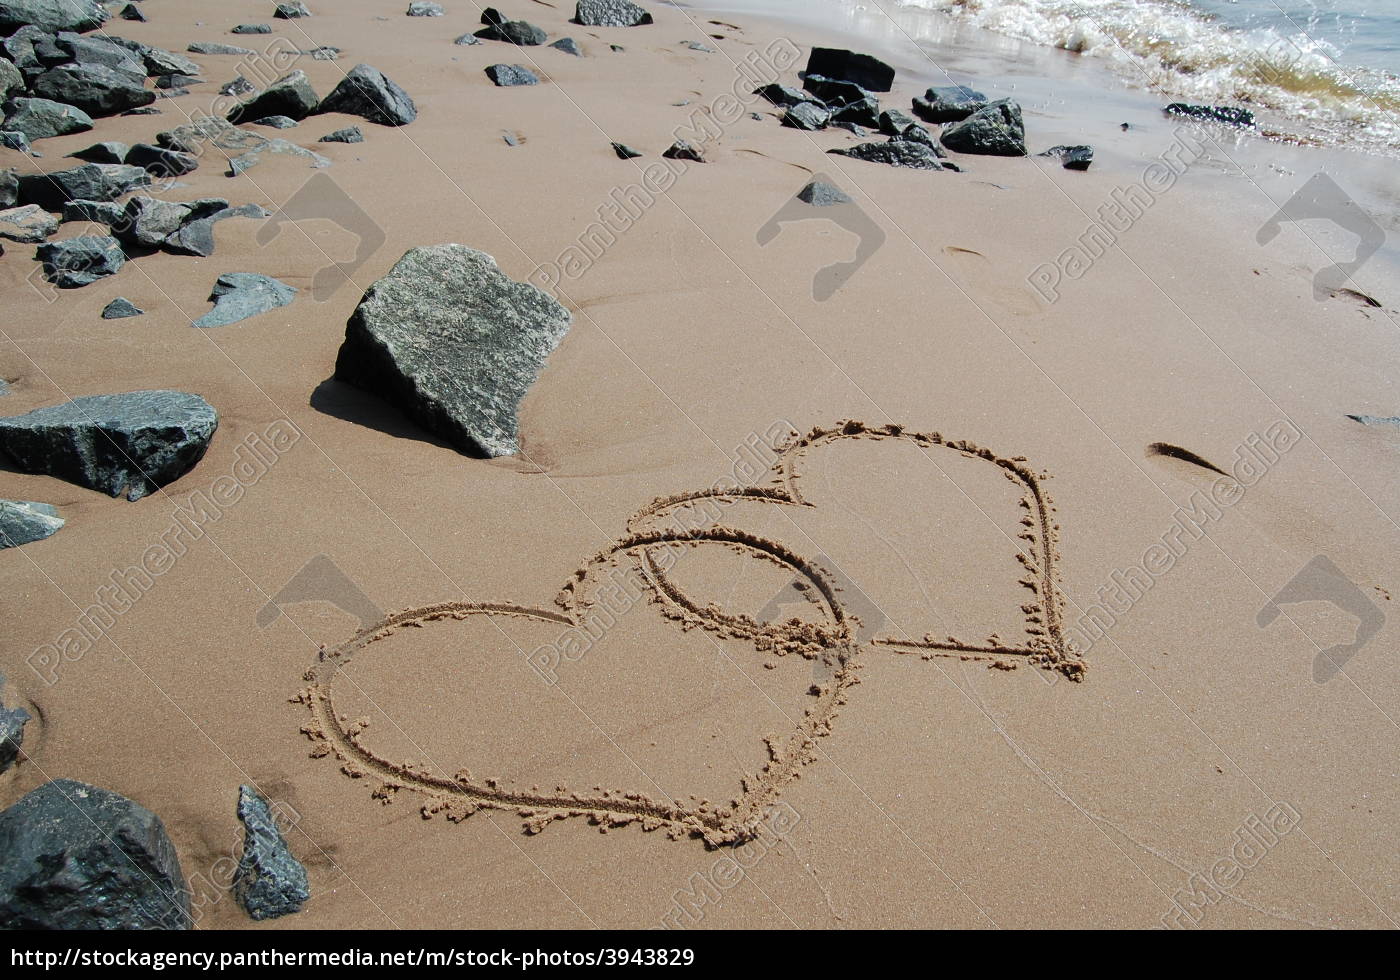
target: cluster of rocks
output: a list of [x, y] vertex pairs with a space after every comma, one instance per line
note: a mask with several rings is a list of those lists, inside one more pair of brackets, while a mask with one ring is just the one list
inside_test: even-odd
[[[539, 46], [545, 44], [574, 56], [583, 57], [583, 52], [572, 37], [563, 37], [548, 43], [548, 34], [544, 29], [523, 20], [509, 21], [498, 9], [487, 7], [481, 15], [482, 28], [471, 34], [458, 37], [454, 43], [461, 45], [478, 43], [483, 40], [503, 42], [521, 46]], [[580, 25], [613, 27], [634, 26], [652, 23], [651, 14], [628, 0], [579, 0], [574, 20]], [[499, 87], [538, 85], [541, 80], [533, 70], [519, 64], [493, 64], [484, 69], [489, 79]]]
[[[0, 850], [7, 858], [0, 866], [0, 930], [183, 930], [192, 928], [200, 912], [193, 906], [191, 890], [163, 821], [148, 809], [118, 793], [67, 778], [45, 782], [0, 814]], [[256, 921], [298, 912], [310, 897], [307, 871], [293, 855], [275, 821], [269, 802], [250, 785], [239, 790], [236, 814], [244, 829], [241, 853], [230, 888], [238, 904]]]
[[417, 115], [416, 105], [408, 94], [379, 70], [362, 63], [357, 65], [323, 98], [318, 97], [304, 72], [297, 69], [277, 80], [261, 92], [235, 106], [226, 117], [232, 123], [265, 121], [271, 117], [282, 117], [295, 123], [312, 115], [336, 112], [359, 116], [371, 122], [387, 126], [402, 126], [413, 122]]
[[[1011, 99], [992, 100], [980, 92], [962, 85], [929, 88], [922, 97], [913, 98], [911, 108], [917, 119], [901, 109], [881, 109], [880, 94], [892, 90], [896, 70], [875, 58], [849, 50], [817, 47], [811, 50], [800, 89], [779, 83], [767, 84], [753, 91], [781, 110], [781, 124], [808, 132], [837, 126], [863, 137], [871, 129], [886, 137], [885, 141], [872, 141], [827, 151], [863, 160], [914, 169], [962, 171], [962, 167], [948, 159], [947, 150], [962, 154], [1022, 157], [1028, 153], [1021, 107]], [[1059, 156], [1068, 169], [1086, 169], [1092, 159], [1092, 148], [1085, 146], [1057, 146], [1041, 156]], [[937, 135], [919, 121], [937, 126]]]

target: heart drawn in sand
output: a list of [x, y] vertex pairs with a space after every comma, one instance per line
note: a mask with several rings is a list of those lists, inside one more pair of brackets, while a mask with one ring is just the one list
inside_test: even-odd
[[[422, 814], [460, 820], [483, 808], [515, 810], [531, 833], [567, 816], [584, 816], [603, 829], [633, 823], [718, 846], [750, 840], [786, 788], [818, 755], [817, 740], [832, 734], [839, 709], [852, 695], [863, 652], [983, 660], [1007, 670], [1021, 663], [1080, 680], [1085, 669], [1062, 633], [1062, 599], [1056, 583], [1056, 529], [1041, 479], [1021, 458], [1004, 458], [972, 444], [890, 425], [876, 427], [852, 421], [810, 431], [779, 448], [767, 485], [726, 486], [658, 498], [632, 516], [623, 537], [579, 568], [548, 609], [503, 602], [445, 602], [398, 612], [321, 654], [296, 698], [313, 716], [303, 731], [314, 742], [312, 757], [335, 756], [346, 775], [375, 783], [374, 796], [388, 803], [403, 789], [423, 795]], [[908, 613], [865, 631], [835, 573], [801, 551], [812, 535], [793, 518], [843, 516], [839, 505], [807, 499], [815, 492], [798, 481], [812, 455], [854, 440], [884, 454], [893, 446], [942, 468], [952, 459], [973, 463], [983, 476], [1006, 479], [1019, 511], [993, 544], [1020, 565], [1019, 639], [966, 641], [925, 631], [910, 634]], [[583, 651], [558, 689], [627, 763], [594, 778], [618, 781], [613, 789], [547, 791], [474, 775], [490, 758], [455, 759], [466, 767], [452, 773], [394, 756], [418, 751], [414, 740], [375, 741], [362, 685], [375, 683], [365, 658], [396, 654], [378, 665], [388, 698], [406, 687], [449, 699], [451, 685], [493, 669], [483, 652], [490, 641], [512, 648], [541, 675], [558, 682], [559, 649]], [[766, 619], [701, 600], [705, 564], [685, 557], [706, 549], [786, 579], [805, 597], [804, 615]], [[741, 732], [732, 771], [710, 764], [721, 732]], [[527, 713], [540, 699], [512, 683], [491, 694], [493, 705], [517, 697]], [[631, 611], [607, 599], [621, 579], [634, 583], [639, 600]], [[491, 733], [482, 729], [452, 751], [479, 752]], [[440, 643], [441, 629], [467, 630], [474, 642]], [[555, 754], [561, 766], [587, 747], [572, 743]], [[534, 773], [537, 753], [521, 755], [516, 768]], [[654, 768], [666, 769], [672, 790], [645, 775]], [[415, 676], [412, 660], [431, 658], [432, 670]], [[654, 691], [632, 683], [647, 675], [662, 679]], [[595, 716], [632, 740], [621, 745]], [[972, 506], [986, 514], [981, 503], [959, 488]], [[922, 613], [921, 599], [901, 607]], [[548, 635], [561, 637], [557, 645], [537, 642]], [[703, 793], [730, 797], [714, 804]], [[469, 711], [453, 712], [467, 726]], [[754, 528], [780, 526], [778, 534]]]

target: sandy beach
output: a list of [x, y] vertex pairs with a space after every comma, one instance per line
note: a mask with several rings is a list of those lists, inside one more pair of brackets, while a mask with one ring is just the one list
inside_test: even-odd
[[[867, 12], [793, 19], [789, 5], [644, 3], [654, 24], [583, 27], [571, 3], [509, 0], [500, 9], [582, 49], [452, 42], [481, 28], [481, 6], [443, 0], [444, 16], [405, 17], [406, 0], [309, 1], [312, 17], [272, 20], [273, 2], [143, 0], [144, 23], [111, 18], [101, 31], [187, 55], [204, 70], [186, 95], [154, 101], [160, 114], [99, 117], [91, 131], [34, 141], [41, 158], [0, 148], [0, 168], [49, 173], [98, 140], [134, 144], [237, 103], [217, 90], [240, 74], [260, 88], [295, 69], [324, 97], [359, 63], [371, 64], [413, 97], [418, 118], [398, 128], [330, 112], [285, 130], [244, 126], [324, 156], [272, 155], [234, 178], [218, 146], [154, 197], [261, 205], [272, 217], [219, 221], [210, 257], [152, 251], [80, 290], [49, 287], [29, 245], [5, 241], [0, 264], [0, 417], [100, 394], [165, 389], [198, 394], [218, 411], [218, 432], [190, 472], [135, 502], [0, 463], [0, 498], [53, 504], [66, 524], [49, 538], [0, 551], [0, 658], [4, 705], [28, 710], [21, 761], [0, 777], [0, 809], [52, 779], [77, 779], [131, 798], [160, 817], [189, 880], [198, 928], [1393, 928], [1400, 919], [1396, 761], [1400, 421], [1393, 160], [1340, 148], [1285, 143], [1162, 112], [1158, 93], [1111, 86], [1063, 50], [1014, 63], [1006, 44], [967, 28], [925, 45]], [[489, 253], [509, 279], [541, 287], [572, 319], [519, 408], [519, 453], [474, 459], [384, 398], [335, 378], [338, 353], [361, 297], [411, 249], [451, 242]], [[897, 69], [880, 107], [904, 110], [931, 85], [963, 84], [1022, 104], [1029, 157], [947, 154], [963, 171], [897, 168], [828, 152], [886, 137], [788, 127], [757, 85], [798, 87], [813, 47], [854, 48]], [[236, 804], [245, 783], [272, 802], [312, 896], [297, 914], [254, 923], [232, 898], [228, 872], [243, 850]], [[298, 290], [291, 303], [228, 326], [194, 329], [219, 275], [268, 275]], [[1302, 223], [1284, 206], [1317, 174], [1346, 195]], [[851, 198], [837, 210], [792, 203], [816, 179]], [[529, 67], [540, 84], [497, 88], [483, 70], [496, 63]], [[1086, 172], [1037, 154], [1061, 143], [1094, 146]], [[1364, 215], [1381, 243], [1363, 255], [1337, 215]], [[195, 40], [256, 48], [254, 56], [188, 54]], [[680, 138], [702, 147], [703, 163], [661, 157]], [[118, 296], [146, 315], [101, 319]], [[363, 143], [317, 142], [357, 124]], [[272, 24], [267, 35], [230, 35], [243, 22]], [[51, 240], [93, 233], [66, 221]]]

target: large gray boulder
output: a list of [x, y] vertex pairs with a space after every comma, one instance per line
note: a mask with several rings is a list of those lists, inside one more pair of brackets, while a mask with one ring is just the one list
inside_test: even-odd
[[281, 115], [296, 120], [304, 119], [316, 110], [320, 101], [304, 72], [297, 69], [276, 81], [254, 97], [235, 106], [226, 116], [231, 123], [245, 123], [271, 116]]
[[126, 205], [122, 219], [114, 227], [114, 236], [124, 243], [141, 248], [160, 248], [189, 221], [209, 216], [228, 207], [228, 201], [221, 199], [205, 199], [188, 202], [171, 202], [145, 196], [134, 196]]
[[493, 457], [519, 452], [517, 406], [569, 328], [570, 312], [532, 284], [510, 280], [490, 255], [456, 243], [413, 248], [384, 277], [371, 286], [350, 319], [334, 372], [337, 379], [385, 398], [425, 428], [469, 455]]
[[960, 153], [1002, 156], [1025, 156], [1027, 152], [1021, 106], [1008, 98], [989, 103], [963, 120], [945, 127], [940, 134], [942, 145]]
[[93, 0], [0, 0], [0, 34], [8, 35], [28, 24], [47, 32], [69, 31], [84, 32], [94, 30], [102, 25], [109, 15], [101, 5]]
[[378, 70], [366, 64], [357, 64], [321, 103], [317, 111], [322, 113], [337, 112], [359, 116], [371, 122], [388, 126], [403, 126], [416, 120], [416, 105], [405, 91]]
[[22, 133], [29, 141], [66, 135], [91, 130], [94, 124], [90, 115], [77, 107], [48, 99], [21, 97], [12, 100], [3, 126], [4, 130]]
[[200, 396], [166, 389], [81, 397], [69, 402], [32, 411], [24, 415], [0, 419], [0, 452], [24, 472], [46, 474], [116, 497], [124, 493], [132, 502], [182, 477], [202, 458], [219, 423], [215, 409]]
[[42, 264], [44, 277], [59, 288], [79, 288], [116, 273], [125, 263], [126, 257], [120, 243], [112, 236], [81, 236], [40, 245], [35, 256]]
[[576, 8], [575, 23], [587, 26], [610, 27], [623, 27], [644, 25], [653, 23], [652, 16], [646, 10], [629, 0], [578, 0]]
[[22, 203], [36, 204], [51, 212], [61, 212], [65, 202], [77, 200], [98, 201], [112, 201], [131, 190], [150, 184], [150, 176], [144, 168], [130, 165], [88, 163], [72, 169], [44, 174], [26, 174], [18, 177], [19, 199]]
[[[64, 521], [52, 505], [34, 502], [5, 500], [0, 499], [0, 549], [18, 546], [49, 537], [64, 526]], [[0, 772], [4, 771], [3, 758], [3, 746], [0, 746]], [[4, 725], [5, 712], [0, 707], [0, 730]]]
[[243, 849], [232, 884], [235, 897], [251, 918], [257, 920], [276, 918], [298, 912], [310, 897], [308, 876], [305, 868], [293, 855], [277, 825], [269, 803], [253, 787], [245, 785], [240, 788], [237, 814], [244, 827]]
[[929, 88], [922, 99], [915, 97], [913, 101], [914, 111], [922, 118], [929, 122], [942, 123], [961, 121], [988, 104], [988, 98], [982, 93], [967, 86], [955, 85]]
[[[23, 744], [24, 727], [32, 718], [25, 708], [6, 709], [0, 699], [0, 774], [11, 768], [17, 760]], [[57, 528], [28, 537], [24, 540], [17, 540], [7, 529], [7, 506], [12, 505], [18, 509], [40, 508], [44, 511], [34, 516], [56, 521], [60, 528], [63, 522], [46, 515], [57, 512], [49, 505], [0, 500], [0, 548], [15, 546], [45, 537], [54, 532]], [[4, 674], [0, 674], [0, 696], [2, 696], [5, 682]], [[16, 532], [23, 538], [25, 528], [19, 527]]]
[[155, 92], [148, 90], [130, 75], [104, 65], [75, 63], [59, 65], [47, 71], [34, 80], [30, 90], [38, 97], [73, 106], [93, 116], [108, 116], [150, 104], [156, 100]]
[[61, 779], [40, 785], [0, 815], [0, 907], [0, 930], [185, 929], [192, 925], [189, 890], [174, 848], [160, 819], [146, 808], [116, 793], [73, 780]]
[[12, 170], [0, 170], [0, 208], [10, 208], [17, 203], [19, 195], [19, 182], [16, 173]]

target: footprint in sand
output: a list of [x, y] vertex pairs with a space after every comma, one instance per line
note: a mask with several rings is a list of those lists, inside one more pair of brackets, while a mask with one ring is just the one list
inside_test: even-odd
[[[483, 808], [515, 810], [531, 833], [567, 816], [584, 816], [603, 830], [631, 823], [716, 845], [749, 840], [790, 783], [817, 758], [816, 740], [832, 734], [840, 706], [853, 696], [862, 658], [904, 654], [980, 659], [1005, 670], [1022, 663], [1081, 679], [1084, 669], [1061, 633], [1061, 597], [1056, 584], [1056, 527], [1040, 475], [1024, 462], [940, 435], [847, 422], [794, 439], [782, 448], [765, 484], [744, 488], [731, 485], [658, 498], [631, 517], [623, 536], [578, 569], [550, 605], [507, 601], [443, 602], [390, 615], [320, 656], [294, 700], [309, 707], [312, 757], [334, 757], [348, 776], [369, 781], [375, 798], [387, 803], [406, 790], [419, 796], [422, 815], [460, 820]], [[967, 589], [968, 568], [977, 569], [986, 588]]]
[[950, 260], [945, 266], [950, 275], [966, 290], [972, 300], [980, 306], [1003, 311], [1018, 316], [1032, 315], [1041, 311], [1043, 305], [1029, 289], [998, 270], [986, 256], [974, 250], [955, 246], [945, 246], [943, 250]]

